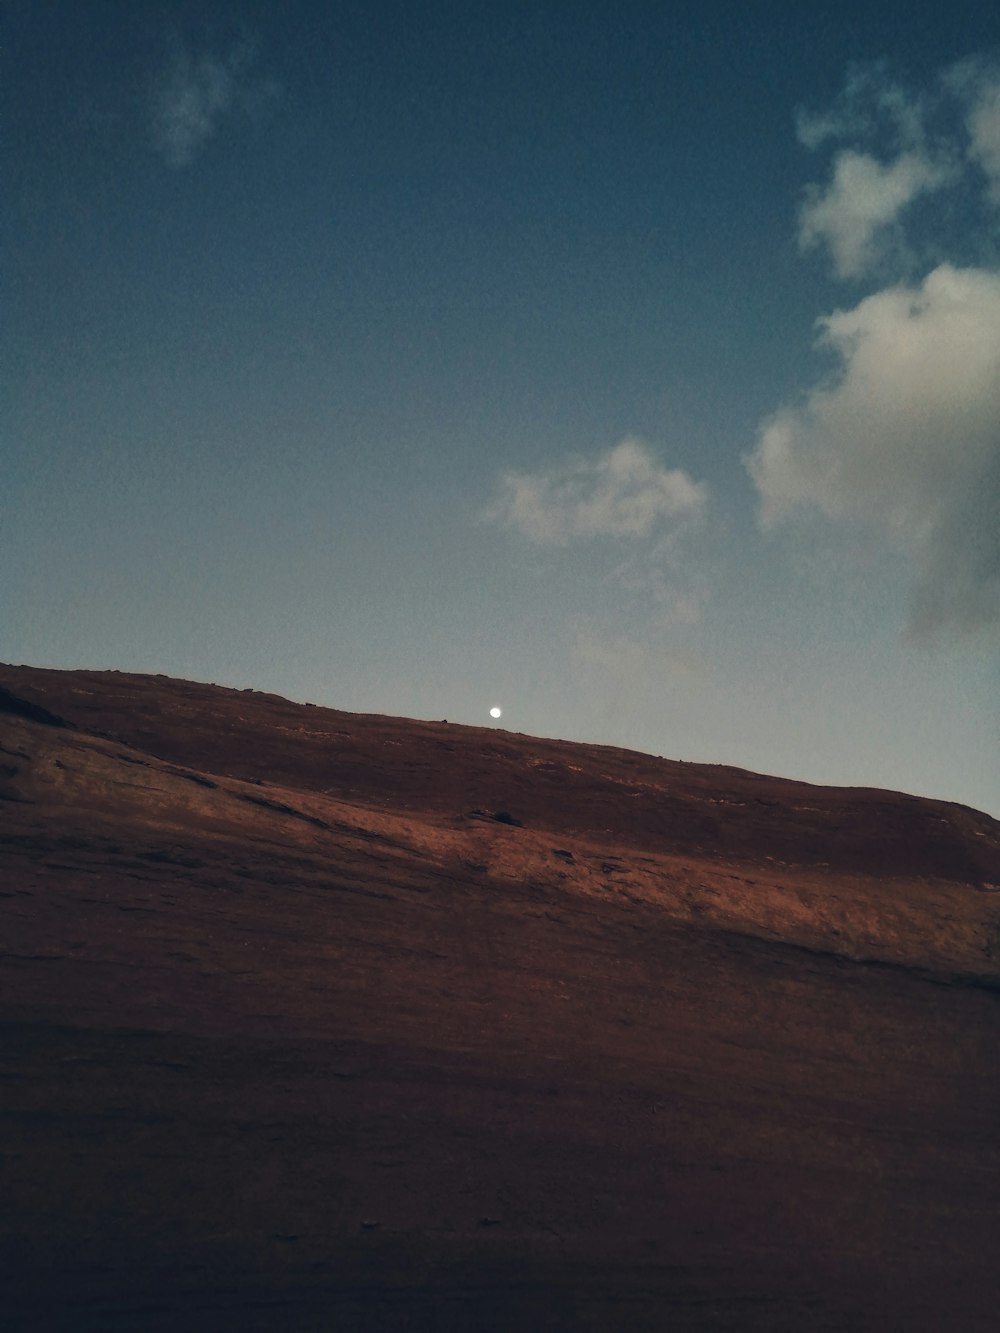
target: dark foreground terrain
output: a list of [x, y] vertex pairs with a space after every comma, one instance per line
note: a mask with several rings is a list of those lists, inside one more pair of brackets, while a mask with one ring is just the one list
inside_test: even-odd
[[36, 1330], [736, 1330], [996, 1333], [1000, 1317], [1000, 824], [963, 807], [883, 792], [818, 788], [742, 772], [458, 726], [338, 713], [266, 696], [156, 677], [0, 668], [0, 1326]]

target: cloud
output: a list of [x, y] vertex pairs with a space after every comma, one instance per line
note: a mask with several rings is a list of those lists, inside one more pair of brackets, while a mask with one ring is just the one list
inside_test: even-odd
[[970, 112], [968, 123], [971, 143], [970, 154], [980, 165], [989, 179], [989, 190], [992, 201], [1000, 206], [1000, 77], [990, 87], [984, 88]]
[[922, 90], [907, 88], [881, 65], [854, 68], [834, 106], [817, 114], [799, 112], [797, 136], [809, 150], [830, 149], [832, 163], [826, 185], [810, 187], [799, 213], [799, 242], [828, 248], [836, 276], [858, 280], [880, 275], [881, 289], [819, 321], [818, 347], [833, 362], [833, 373], [762, 422], [746, 463], [759, 496], [759, 517], [765, 529], [804, 515], [820, 514], [855, 537], [863, 529], [901, 557], [913, 580], [909, 623], [914, 631], [1000, 627], [1000, 270], [996, 263], [1000, 223], [1000, 64], [975, 56], [945, 69]]
[[796, 114], [797, 138], [807, 149], [815, 150], [830, 140], [859, 140], [880, 136], [887, 148], [894, 152], [923, 143], [925, 136], [926, 99], [906, 89], [892, 76], [885, 62], [854, 63], [849, 69], [843, 90], [832, 106], [818, 113], [800, 107]]
[[886, 230], [895, 222], [906, 207], [922, 194], [947, 184], [952, 174], [950, 168], [918, 151], [904, 152], [886, 165], [869, 154], [846, 150], [837, 155], [833, 168], [833, 179], [825, 191], [811, 186], [799, 214], [799, 241], [803, 249], [813, 248], [824, 242], [829, 245], [837, 274], [841, 278], [855, 278], [870, 270], [880, 257], [880, 242], [884, 243]]
[[842, 94], [828, 110], [797, 112], [797, 138], [811, 151], [829, 149], [830, 161], [825, 181], [807, 186], [798, 216], [798, 237], [802, 249], [828, 248], [837, 277], [854, 280], [884, 269], [887, 261], [904, 259], [909, 265], [938, 263], [946, 255], [977, 263], [996, 253], [997, 209], [1000, 204], [1000, 62], [974, 56], [944, 69], [924, 90], [916, 91], [891, 78], [884, 63], [853, 68]]
[[956, 148], [928, 130], [936, 115], [939, 98], [915, 94], [890, 77], [884, 64], [852, 67], [842, 94], [831, 109], [819, 114], [800, 110], [797, 116], [798, 140], [813, 151], [829, 143], [852, 145], [835, 151], [827, 184], [808, 186], [799, 213], [798, 240], [803, 250], [828, 245], [838, 278], [859, 278], [873, 269], [902, 242], [898, 225], [906, 211], [922, 196], [938, 191], [957, 180]]
[[980, 169], [986, 177], [988, 194], [992, 204], [1000, 206], [1000, 65], [991, 64], [977, 57], [962, 62], [945, 72], [944, 83], [965, 106], [965, 124], [968, 135], [968, 159]]
[[908, 557], [914, 576], [912, 627], [928, 631], [947, 624], [963, 629], [1000, 624], [1000, 272], [944, 265], [935, 268], [920, 284], [890, 287], [820, 321], [820, 345], [837, 359], [837, 374], [813, 388], [799, 404], [782, 408], [762, 424], [747, 466], [759, 494], [761, 522], [769, 528], [797, 511], [818, 510], [833, 520], [867, 526]]
[[683, 470], [663, 468], [649, 447], [638, 439], [630, 438], [591, 459], [572, 458], [547, 471], [535, 473], [507, 472], [500, 480], [498, 496], [483, 514], [486, 520], [519, 532], [537, 545], [564, 546], [573, 541], [603, 537], [643, 539], [662, 532], [666, 522], [677, 524], [700, 515], [707, 501], [707, 488], [689, 477]]
[[196, 56], [178, 44], [154, 88], [151, 103], [153, 143], [169, 166], [179, 169], [188, 166], [217, 131], [224, 119], [238, 111], [249, 112], [276, 94], [277, 86], [273, 81], [252, 78], [250, 72], [254, 57], [253, 47], [242, 41], [223, 57], [206, 53]]

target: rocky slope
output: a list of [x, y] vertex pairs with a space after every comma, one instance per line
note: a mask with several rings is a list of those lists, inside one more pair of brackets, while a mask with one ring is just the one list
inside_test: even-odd
[[15, 1327], [91, 1329], [994, 1329], [1000, 1293], [1000, 824], [964, 807], [872, 790], [819, 788], [739, 771], [453, 725], [338, 713], [265, 695], [155, 677], [0, 667], [0, 1198], [0, 1261]]

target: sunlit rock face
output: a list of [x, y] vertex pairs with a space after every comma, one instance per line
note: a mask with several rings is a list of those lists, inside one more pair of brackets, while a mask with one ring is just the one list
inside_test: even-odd
[[483, 729], [336, 712], [265, 695], [155, 677], [0, 667], [0, 1198], [0, 1252], [7, 1327], [30, 1329], [292, 1329], [993, 1330], [1000, 1296], [1000, 825], [967, 808], [878, 791], [820, 788], [742, 772]]

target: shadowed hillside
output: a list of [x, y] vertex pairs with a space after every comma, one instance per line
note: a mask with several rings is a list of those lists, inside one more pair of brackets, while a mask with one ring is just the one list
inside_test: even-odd
[[823, 788], [749, 773], [483, 729], [336, 712], [260, 694], [157, 677], [0, 667], [0, 1102], [2, 1113], [0, 1256], [14, 1327], [84, 1329], [834, 1329], [993, 1330], [1000, 1296], [1000, 824], [968, 808], [881, 791]]

